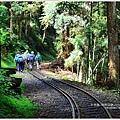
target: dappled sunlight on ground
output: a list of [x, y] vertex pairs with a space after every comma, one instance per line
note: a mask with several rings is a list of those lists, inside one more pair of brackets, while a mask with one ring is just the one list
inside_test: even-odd
[[56, 78], [60, 78], [65, 77], [69, 79], [74, 79], [74, 81], [77, 77], [77, 75], [76, 74], [71, 72], [72, 71], [66, 70], [64, 70], [58, 67], [56, 68], [51, 68], [49, 67], [51, 63], [43, 63], [42, 62], [41, 67], [40, 73], [44, 75], [45, 74], [47, 76]]

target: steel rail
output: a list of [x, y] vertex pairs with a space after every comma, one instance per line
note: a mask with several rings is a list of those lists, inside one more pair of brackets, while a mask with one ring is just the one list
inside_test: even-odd
[[96, 98], [92, 95], [83, 89], [76, 86], [70, 84], [64, 81], [53, 78], [52, 79], [54, 80], [68, 85], [81, 91], [93, 98], [93, 99], [99, 103], [106, 113], [108, 117], [108, 118], [112, 118], [111, 114], [109, 112], [106, 108], [107, 107], [104, 107], [102, 103]]
[[[32, 72], [34, 71], [30, 72], [30, 71], [28, 72], [36, 78], [40, 80], [48, 85], [52, 87], [58, 91], [66, 97], [70, 104], [72, 109], [72, 118], [80, 118], [80, 112], [76, 102], [75, 101], [67, 92], [60, 88], [52, 84], [47, 82], [45, 80], [44, 81], [42, 77], [42, 79], [37, 76]], [[37, 73], [39, 74], [38, 71]], [[45, 78], [44, 77], [44, 79], [45, 79]]]

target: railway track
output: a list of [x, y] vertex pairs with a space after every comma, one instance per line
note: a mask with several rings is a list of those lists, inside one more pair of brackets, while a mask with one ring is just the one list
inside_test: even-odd
[[84, 118], [112, 118], [110, 114], [107, 110], [102, 104], [102, 103], [90, 94], [82, 89], [81, 89], [78, 87], [56, 79], [50, 79], [52, 80], [45, 78], [37, 72], [35, 71], [31, 71], [33, 72], [28, 72], [38, 79], [49, 85], [58, 91], [66, 97], [66, 98], [69, 102], [71, 106], [72, 116], [72, 118], [81, 118], [79, 117]]
[[[71, 107], [70, 110], [71, 108], [71, 117], [74, 118], [80, 118], [80, 113], [77, 105], [74, 99], [66, 92], [60, 88], [55, 86], [56, 85], [51, 84], [50, 81], [51, 80], [45, 79], [44, 80], [43, 76], [40, 76], [37, 72], [37, 75], [35, 71], [31, 71], [33, 72], [28, 72], [36, 78], [40, 80], [53, 88], [58, 91], [68, 100]], [[42, 80], [42, 78], [43, 78], [43, 79]]]
[[[101, 102], [89, 93], [79, 87], [75, 86], [72, 85], [64, 81], [59, 80], [57, 79], [53, 79], [54, 83], [54, 84], [58, 84], [61, 88], [62, 85], [62, 89], [63, 89], [73, 96], [73, 97], [77, 102], [77, 103], [79, 106], [81, 113], [83, 113], [81, 117], [85, 117], [84, 116], [87, 118], [112, 118], [110, 114], [106, 108], [105, 108]], [[70, 88], [67, 87], [70, 86]]]

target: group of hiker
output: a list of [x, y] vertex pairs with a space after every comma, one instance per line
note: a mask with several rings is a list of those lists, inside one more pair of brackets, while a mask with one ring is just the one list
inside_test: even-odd
[[23, 51], [19, 52], [19, 50], [15, 56], [14, 60], [16, 63], [17, 68], [18, 72], [22, 72], [23, 70], [27, 69], [32, 71], [35, 64], [36, 66], [36, 67], [38, 70], [41, 69], [41, 64], [40, 66], [41, 58], [40, 52], [37, 52], [36, 56], [34, 53], [34, 51], [30, 51], [32, 52], [30, 54], [28, 50], [24, 51], [26, 52]]

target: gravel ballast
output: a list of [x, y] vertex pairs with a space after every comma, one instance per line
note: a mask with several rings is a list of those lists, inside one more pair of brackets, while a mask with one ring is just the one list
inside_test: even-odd
[[[59, 100], [61, 99], [61, 95], [57, 93], [57, 91], [52, 89], [52, 88], [48, 86], [46, 88], [46, 84], [38, 80], [31, 75], [27, 72], [23, 72], [25, 73], [19, 73], [23, 75], [23, 80], [22, 80], [25, 86], [25, 91], [23, 93], [25, 96], [33, 100], [33, 102], [39, 105], [40, 107], [40, 108], [35, 116], [32, 117], [35, 118], [70, 118], [71, 114], [69, 112], [68, 108], [64, 108], [62, 107], [68, 103], [66, 102], [65, 101], [62, 105], [61, 102]], [[110, 111], [111, 115], [115, 118], [120, 118], [120, 97], [117, 95], [108, 91], [101, 91], [97, 89], [95, 89], [85, 86], [78, 82], [74, 82], [70, 81], [69, 82], [75, 85], [79, 86], [89, 92], [103, 103], [104, 106]], [[45, 70], [41, 70], [40, 73], [46, 77], [51, 77]], [[67, 110], [68, 114], [65, 114]], [[63, 97], [62, 99], [64, 99]]]

